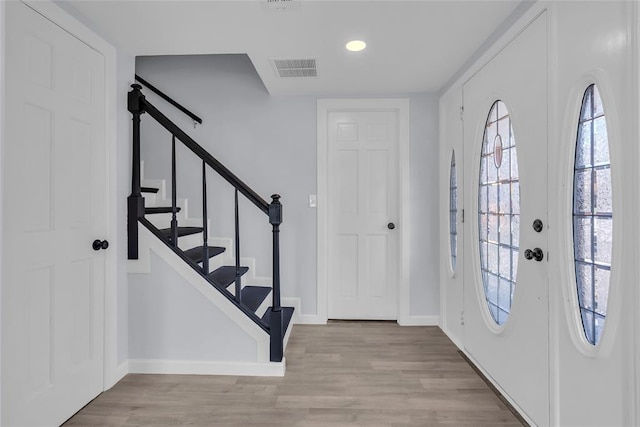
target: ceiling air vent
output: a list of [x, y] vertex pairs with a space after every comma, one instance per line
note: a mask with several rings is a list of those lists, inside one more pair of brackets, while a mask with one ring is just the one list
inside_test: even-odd
[[300, 0], [262, 0], [263, 8], [270, 11], [284, 11], [288, 10], [299, 9], [300, 5]]
[[301, 77], [317, 77], [316, 59], [273, 59], [272, 62], [276, 71], [280, 78]]

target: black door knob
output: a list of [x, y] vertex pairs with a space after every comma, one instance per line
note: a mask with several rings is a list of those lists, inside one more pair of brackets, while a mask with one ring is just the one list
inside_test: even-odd
[[97, 239], [93, 241], [92, 245], [93, 249], [97, 251], [102, 249], [105, 250], [109, 247], [109, 244], [107, 240], [101, 240]]
[[541, 232], [543, 228], [543, 223], [540, 219], [536, 219], [533, 223], [533, 229], [537, 232]]
[[389, 230], [391, 230], [395, 229], [395, 224], [391, 222], [387, 224], [387, 226]]
[[528, 260], [534, 259], [539, 262], [543, 260], [544, 256], [542, 249], [538, 248], [534, 248], [533, 250], [529, 249], [525, 250], [524, 257]]

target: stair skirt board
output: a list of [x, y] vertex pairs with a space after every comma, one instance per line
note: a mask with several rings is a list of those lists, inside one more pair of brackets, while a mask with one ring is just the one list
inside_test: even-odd
[[[147, 274], [151, 272], [151, 250], [179, 274], [199, 292], [245, 332], [250, 337], [256, 342], [258, 352], [256, 356], [257, 364], [264, 363], [271, 364], [270, 359], [270, 336], [263, 329], [241, 311], [209, 282], [177, 256], [173, 250], [160, 240], [149, 230], [143, 225], [139, 223], [139, 260], [128, 260], [128, 274], [142, 273]], [[231, 363], [225, 361], [217, 362], [201, 362], [208, 364]]]
[[207, 361], [164, 360], [152, 359], [130, 359], [128, 362], [129, 373], [136, 374], [165, 374], [188, 375], [222, 375], [245, 376], [261, 376], [284, 377], [286, 368], [286, 361], [284, 357], [282, 362], [229, 362]]

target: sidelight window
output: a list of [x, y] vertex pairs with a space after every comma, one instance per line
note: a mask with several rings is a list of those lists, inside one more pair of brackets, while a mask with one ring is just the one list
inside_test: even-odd
[[510, 115], [504, 102], [496, 101], [491, 107], [484, 131], [480, 164], [478, 211], [480, 263], [483, 286], [487, 304], [492, 317], [498, 325], [502, 325], [509, 316], [515, 288], [518, 264], [520, 216], [520, 192], [517, 153]]
[[579, 308], [585, 337], [589, 343], [596, 345], [600, 340], [606, 317], [611, 268], [613, 224], [611, 175], [607, 129], [602, 101], [596, 86], [592, 84], [586, 90], [583, 97], [577, 134], [574, 170], [573, 207], [573, 230], [575, 269]]
[[451, 269], [455, 272], [456, 268], [457, 250], [457, 200], [458, 196], [455, 155], [455, 151], [452, 151], [450, 172], [449, 205], [449, 214], [450, 236]]

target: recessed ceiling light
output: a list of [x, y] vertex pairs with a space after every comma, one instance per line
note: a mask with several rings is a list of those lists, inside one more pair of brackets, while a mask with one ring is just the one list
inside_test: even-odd
[[363, 51], [366, 47], [366, 43], [364, 41], [358, 40], [354, 40], [349, 42], [346, 44], [346, 49], [353, 52]]

